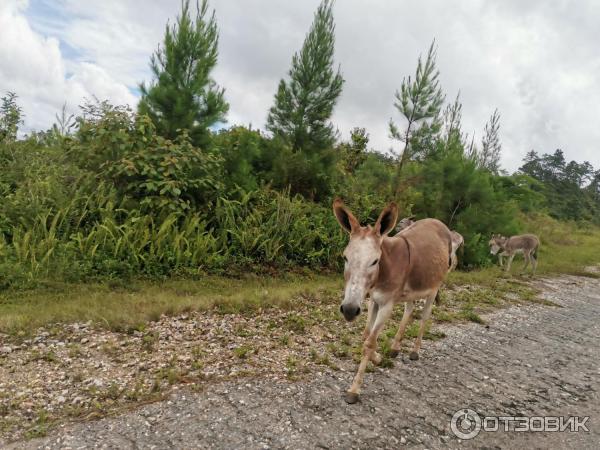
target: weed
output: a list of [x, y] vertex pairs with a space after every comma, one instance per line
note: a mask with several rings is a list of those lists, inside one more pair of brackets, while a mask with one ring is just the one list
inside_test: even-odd
[[243, 346], [236, 347], [233, 351], [236, 356], [241, 359], [246, 359], [253, 350], [253, 348], [249, 346], [245, 345], [241, 345]]
[[251, 332], [244, 327], [244, 325], [240, 324], [241, 325], [237, 325], [234, 330], [235, 335], [241, 337], [246, 337], [251, 336]]
[[113, 382], [112, 382], [105, 391], [101, 393], [100, 398], [104, 399], [117, 400], [121, 395], [123, 391], [122, 390], [117, 383]]
[[464, 308], [459, 312], [459, 316], [469, 321], [481, 324], [484, 324], [485, 322], [481, 317], [470, 308]]
[[454, 314], [442, 309], [436, 308], [434, 308], [432, 314], [435, 320], [439, 322], [453, 322], [456, 318]]
[[343, 344], [329, 343], [327, 346], [328, 351], [332, 354], [337, 357], [343, 358], [349, 356], [351, 352], [349, 345]]
[[159, 341], [159, 331], [154, 331], [156, 332], [147, 333], [142, 336], [141, 343], [141, 349], [149, 353], [154, 351], [156, 346]]
[[201, 359], [206, 355], [206, 351], [201, 347], [199, 346], [194, 346], [191, 351], [191, 353], [195, 360], [196, 359]]
[[114, 358], [120, 355], [121, 353], [120, 347], [118, 346], [116, 342], [112, 341], [108, 341], [110, 342], [106, 342], [101, 345], [100, 350], [108, 356]]
[[25, 432], [25, 438], [30, 439], [37, 438], [46, 436], [50, 423], [48, 414], [46, 410], [42, 409], [37, 412], [37, 417], [35, 421], [34, 425]]
[[280, 336], [279, 341], [283, 346], [289, 346], [290, 344], [290, 336], [287, 334], [282, 334], [284, 335]]
[[291, 355], [287, 357], [286, 362], [287, 377], [291, 379], [295, 378], [298, 365], [298, 361], [297, 358], [292, 355]]
[[68, 345], [68, 356], [71, 358], [76, 358], [82, 356], [83, 353], [80, 345], [76, 343], [72, 343]]
[[35, 349], [29, 354], [28, 362], [40, 361], [44, 361], [52, 363], [59, 363], [60, 361], [58, 357], [55, 352], [51, 350], [44, 352]]
[[285, 325], [289, 330], [299, 334], [303, 334], [305, 332], [306, 324], [305, 320], [300, 316], [296, 314], [289, 314], [285, 320]]
[[199, 360], [193, 360], [191, 364], [191, 369], [194, 371], [201, 371], [204, 367], [204, 362]]

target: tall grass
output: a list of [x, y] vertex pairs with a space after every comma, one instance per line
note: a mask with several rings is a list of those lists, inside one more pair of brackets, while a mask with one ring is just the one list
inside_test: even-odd
[[[39, 326], [51, 323], [89, 320], [115, 330], [127, 330], [166, 314], [175, 314], [192, 310], [218, 309], [227, 312], [245, 313], [272, 306], [291, 307], [290, 302], [300, 301], [297, 296], [304, 291], [317, 292], [324, 288], [328, 291], [326, 302], [337, 302], [343, 280], [340, 274], [317, 276], [312, 272], [302, 275], [281, 273], [277, 276], [242, 275], [234, 278], [208, 274], [196, 280], [178, 277], [157, 281], [157, 274], [178, 273], [188, 275], [199, 270], [218, 267], [229, 276], [230, 264], [240, 264], [244, 261], [272, 258], [285, 263], [335, 264], [339, 257], [335, 250], [344, 244], [346, 237], [340, 233], [327, 235], [326, 211], [311, 217], [288, 195], [266, 199], [246, 198], [236, 201], [223, 201], [218, 204], [211, 224], [195, 216], [181, 218], [169, 214], [163, 219], [130, 215], [121, 224], [108, 215], [92, 226], [88, 232], [70, 230], [70, 238], [65, 238], [60, 217], [41, 216], [30, 230], [19, 229], [11, 243], [0, 237], [0, 258], [6, 262], [9, 254], [13, 263], [0, 268], [28, 271], [30, 286], [42, 282], [40, 289], [23, 290], [11, 289], [0, 292], [0, 332], [16, 334], [32, 332]], [[555, 221], [544, 216], [524, 217], [525, 231], [537, 233], [541, 238], [538, 272], [541, 276], [564, 273], [594, 275], [584, 269], [600, 261], [600, 229]], [[514, 260], [512, 274], [506, 276], [497, 265], [467, 272], [457, 271], [450, 274], [447, 285], [477, 285], [497, 295], [508, 290], [522, 296], [521, 260]], [[64, 281], [80, 281], [80, 276], [94, 279], [93, 272], [99, 280], [89, 283], [64, 283]], [[150, 280], [138, 279], [141, 274], [153, 275]], [[259, 243], [264, 240], [272, 241], [267, 248]], [[101, 280], [111, 273], [112, 280]], [[478, 294], [474, 294], [473, 301], [479, 302]], [[129, 278], [118, 274], [132, 274]], [[20, 287], [14, 282], [8, 286]]]
[[[264, 190], [243, 194], [237, 200], [219, 198], [211, 214], [182, 216], [174, 213], [156, 217], [119, 208], [107, 198], [75, 198], [64, 208], [37, 214], [25, 224], [13, 227], [7, 237], [0, 237], [0, 288], [15, 288], [30, 287], [49, 280], [71, 281], [108, 279], [146, 276], [153, 278], [174, 275], [220, 274], [246, 268], [253, 270], [278, 267], [336, 268], [346, 239], [328, 209], [282, 193]], [[541, 214], [522, 216], [523, 231], [537, 233], [541, 239], [538, 273], [585, 273], [585, 266], [598, 263], [600, 251], [600, 233], [597, 227], [558, 221]], [[488, 269], [470, 272], [468, 278], [486, 278]], [[459, 280], [464, 277], [458, 272], [450, 278]], [[514, 272], [519, 270], [519, 261], [515, 261]]]
[[314, 267], [335, 267], [344, 238], [329, 210], [283, 193], [271, 191], [255, 191], [235, 200], [222, 198], [218, 200], [211, 215], [197, 213], [184, 216], [174, 213], [156, 217], [118, 208], [107, 202], [89, 211], [81, 198], [63, 209], [49, 210], [34, 217], [28, 224], [12, 227], [8, 237], [0, 241], [0, 287], [25, 287], [44, 280], [59, 280], [74, 281], [95, 278], [111, 278], [135, 276], [165, 276], [178, 273], [191, 274], [206, 272], [222, 272], [233, 266], [240, 267], [254, 265], [286, 267], [292, 265]]

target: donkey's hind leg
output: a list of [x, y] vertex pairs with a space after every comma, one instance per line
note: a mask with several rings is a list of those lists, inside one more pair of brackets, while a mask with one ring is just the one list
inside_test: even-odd
[[417, 338], [414, 345], [413, 349], [409, 356], [411, 360], [418, 360], [419, 358], [418, 353], [420, 349], [423, 335], [425, 330], [427, 320], [429, 319], [434, 301], [437, 293], [437, 291], [428, 297], [424, 308], [420, 326]]
[[414, 301], [405, 302], [404, 313], [400, 323], [398, 331], [395, 336], [393, 342], [391, 346], [390, 356], [395, 357], [399, 354], [401, 346], [401, 342], [407, 326], [411, 318], [412, 313], [414, 309]]
[[537, 267], [537, 256], [532, 252], [531, 256], [532, 266], [532, 277], [535, 275]]
[[523, 253], [524, 257], [524, 261], [525, 261], [524, 265], [522, 269], [522, 273], [525, 273], [526, 269], [528, 266], [530, 262], [531, 258], [531, 252], [527, 252], [527, 251]]

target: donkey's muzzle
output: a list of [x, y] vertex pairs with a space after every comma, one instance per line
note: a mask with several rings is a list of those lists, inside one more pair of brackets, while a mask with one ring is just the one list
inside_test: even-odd
[[348, 321], [352, 321], [359, 315], [361, 310], [360, 306], [352, 305], [346, 305], [342, 304], [340, 307], [340, 311], [343, 315], [346, 320]]

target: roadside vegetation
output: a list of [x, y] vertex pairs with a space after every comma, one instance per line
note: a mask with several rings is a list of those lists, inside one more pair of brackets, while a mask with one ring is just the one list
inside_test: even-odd
[[[587, 162], [566, 161], [561, 149], [528, 152], [520, 169], [511, 174], [501, 169], [500, 112], [490, 105], [490, 118], [480, 137], [465, 134], [461, 127], [462, 104], [458, 95], [448, 102], [439, 78], [435, 42], [419, 60], [413, 74], [400, 80], [397, 93], [389, 95], [398, 112], [388, 125], [396, 149], [386, 155], [369, 148], [369, 132], [358, 124], [348, 136], [341, 136], [331, 118], [347, 76], [335, 62], [335, 25], [332, 2], [324, 0], [275, 93], [263, 132], [243, 125], [225, 126], [230, 98], [211, 76], [218, 61], [218, 22], [205, 0], [196, 8], [185, 2], [178, 18], [166, 28], [164, 39], [151, 60], [153, 80], [140, 86], [141, 98], [137, 110], [91, 98], [72, 116], [63, 107], [51, 129], [22, 134], [25, 118], [15, 93], [5, 93], [0, 111], [0, 370], [55, 366], [91, 353], [111, 358], [164, 348], [161, 336], [167, 319], [185, 316], [189, 326], [202, 318], [210, 329], [224, 316], [245, 322], [232, 332], [238, 339], [227, 348], [228, 366], [255, 364], [235, 373], [257, 374], [263, 343], [251, 341], [255, 332], [265, 333], [274, 352], [292, 348], [272, 369], [294, 379], [314, 366], [334, 370], [360, 353], [358, 325], [343, 326], [338, 311], [341, 292], [341, 252], [347, 240], [330, 210], [334, 197], [342, 197], [363, 223], [373, 223], [384, 204], [397, 201], [403, 216], [436, 217], [464, 236], [466, 245], [459, 250], [459, 269], [450, 275], [433, 314], [434, 322], [485, 322], [485, 313], [514, 303], [539, 302], [534, 289], [518, 274], [520, 262], [516, 259], [511, 276], [501, 272], [487, 246], [491, 234], [535, 233], [541, 238], [538, 275], [574, 274], [596, 276], [585, 268], [600, 262], [600, 172]], [[71, 385], [85, 390], [89, 403], [69, 403], [74, 418], [94, 409], [105, 414], [112, 405], [152, 398], [164, 385], [198, 379], [213, 364], [220, 367], [218, 356], [206, 359], [206, 348], [185, 347], [190, 359], [160, 363], [121, 386], [104, 385], [93, 389], [83, 382], [94, 367], [68, 374]], [[42, 434], [66, 407], [56, 406], [54, 412], [31, 406], [27, 399], [11, 404], [8, 392], [0, 401], [0, 414], [16, 422], [3, 422], [4, 430], [20, 429], [19, 414], [28, 422], [31, 436]], [[68, 324], [109, 336], [92, 349], [81, 337], [69, 339]], [[40, 337], [68, 344], [51, 351], [26, 347]], [[115, 335], [131, 340], [131, 350], [118, 348]], [[425, 338], [438, 339], [444, 335], [435, 325]], [[395, 330], [391, 327], [382, 335], [384, 349]], [[18, 361], [22, 341], [28, 358]], [[189, 339], [204, 339], [194, 331]], [[415, 335], [415, 325], [406, 334]]]
[[[159, 320], [162, 315], [173, 316], [194, 311], [213, 311], [246, 315], [260, 315], [266, 308], [293, 312], [304, 308], [298, 296], [319, 294], [324, 306], [338, 305], [343, 285], [343, 277], [335, 270], [314, 271], [296, 269], [288, 271], [283, 270], [270, 273], [250, 272], [223, 275], [179, 276], [162, 279], [118, 279], [100, 280], [87, 283], [56, 281], [44, 281], [36, 288], [20, 290], [11, 289], [0, 291], [0, 331], [16, 338], [27, 338], [39, 328], [56, 323], [91, 322], [102, 328], [127, 333], [146, 323]], [[598, 263], [598, 251], [600, 247], [600, 231], [596, 227], [560, 222], [545, 215], [523, 217], [524, 222], [538, 233], [542, 242], [539, 254], [538, 276], [552, 276], [567, 274], [597, 277], [597, 273], [587, 269]], [[516, 259], [511, 274], [505, 274], [497, 264], [468, 271], [454, 271], [448, 277], [443, 298], [453, 298], [457, 291], [466, 304], [465, 309], [481, 314], [510, 303], [505, 301], [508, 297], [526, 302], [536, 302], [535, 290], [527, 285], [529, 274], [521, 275], [522, 260]], [[445, 322], [468, 319], [467, 315], [451, 313], [442, 305], [434, 308], [434, 320]], [[458, 301], [450, 308], [461, 309]]]
[[[399, 113], [388, 125], [398, 147], [397, 154], [381, 154], [369, 148], [369, 133], [358, 125], [345, 140], [330, 119], [344, 85], [344, 70], [335, 64], [335, 25], [332, 2], [325, 0], [319, 8], [287, 75], [281, 79], [265, 124], [268, 133], [241, 126], [223, 127], [230, 104], [224, 90], [210, 76], [218, 61], [218, 22], [205, 0], [196, 9], [185, 2], [176, 21], [166, 27], [164, 39], [151, 59], [152, 81], [140, 84], [141, 98], [137, 111], [94, 98], [83, 105], [77, 116], [60, 111], [52, 128], [23, 135], [19, 131], [25, 119], [14, 92], [3, 96], [0, 116], [0, 333], [53, 321], [91, 319], [113, 327], [188, 308], [201, 309], [234, 302], [255, 304], [253, 292], [261, 286], [291, 289], [298, 283], [314, 287], [338, 277], [346, 238], [331, 214], [331, 201], [341, 196], [365, 224], [374, 220], [384, 203], [397, 201], [403, 216], [436, 217], [466, 237], [459, 255], [459, 271], [451, 275], [449, 284], [468, 284], [498, 277], [487, 243], [492, 233], [534, 232], [541, 236], [540, 273], [582, 273], [584, 266], [596, 263], [600, 217], [600, 173], [587, 162], [566, 162], [560, 149], [548, 154], [528, 153], [521, 168], [511, 175], [501, 169], [500, 113], [494, 109], [479, 142], [461, 130], [462, 105], [459, 96], [447, 102], [438, 75], [435, 42], [419, 60], [414, 74], [401, 80], [398, 91], [390, 98]], [[187, 283], [193, 292], [205, 291], [194, 299], [169, 294]]]
[[[493, 109], [479, 143], [461, 130], [462, 105], [459, 94], [448, 102], [440, 82], [435, 41], [418, 61], [414, 74], [403, 78], [391, 99], [398, 113], [389, 123], [390, 136], [397, 142], [397, 153], [381, 154], [369, 148], [369, 132], [357, 125], [345, 140], [330, 119], [345, 82], [343, 68], [335, 64], [335, 24], [332, 1], [323, 0], [299, 50], [293, 55], [289, 72], [280, 81], [265, 123], [266, 133], [244, 126], [223, 127], [229, 108], [225, 88], [217, 85], [211, 75], [218, 62], [218, 22], [206, 0], [196, 8], [187, 1], [150, 60], [153, 79], [140, 85], [141, 97], [137, 111], [97, 99], [88, 100], [77, 115], [69, 115], [64, 107], [49, 130], [20, 134], [25, 119], [15, 92], [4, 95], [0, 108], [0, 248], [1, 331], [16, 328], [14, 315], [23, 314], [22, 324], [91, 316], [112, 324], [115, 309], [107, 299], [101, 315], [90, 299], [72, 301], [80, 306], [62, 308], [70, 300], [94, 289], [115, 294], [110, 285], [150, 292], [185, 282], [195, 286], [223, 285], [222, 291], [255, 276], [250, 285], [285, 284], [286, 274], [324, 282], [311, 274], [338, 273], [346, 238], [331, 214], [331, 201], [341, 196], [365, 224], [373, 220], [386, 202], [397, 201], [404, 216], [437, 217], [466, 238], [457, 273], [451, 275], [450, 284], [496, 277], [487, 242], [492, 233], [534, 232], [541, 236], [540, 273], [582, 272], [585, 265], [595, 263], [600, 216], [600, 173], [587, 162], [566, 161], [561, 150], [542, 154], [530, 150], [518, 171], [510, 175], [501, 169], [500, 111]], [[186, 300], [166, 298], [153, 304], [138, 302], [139, 315], [123, 308], [123, 315], [142, 318], [186, 307]], [[23, 311], [32, 301], [38, 310], [49, 309], [48, 319], [29, 320]], [[220, 301], [208, 299], [198, 300], [197, 309]], [[30, 300], [40, 293], [49, 292], [46, 302]]]

